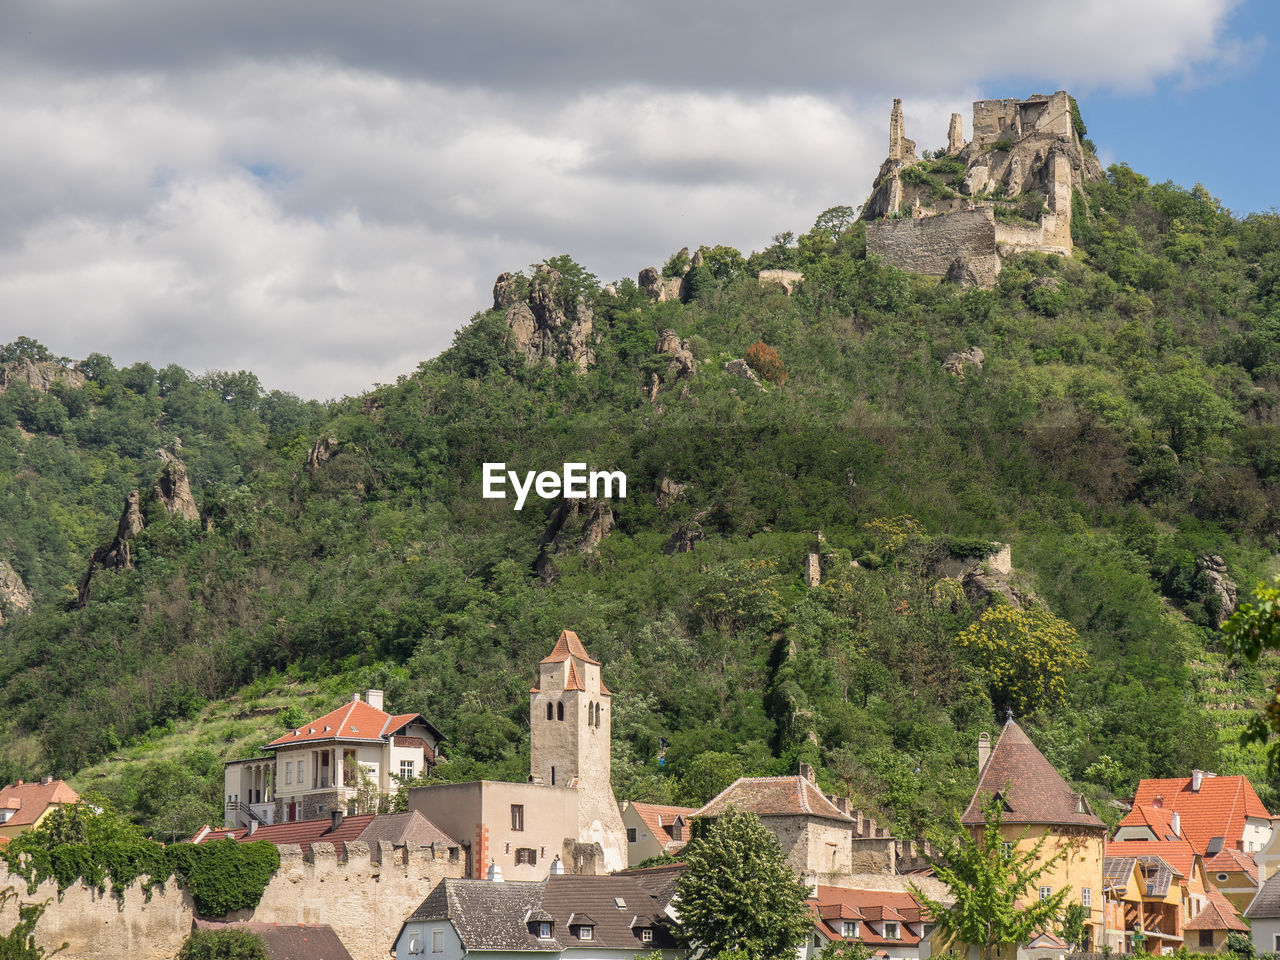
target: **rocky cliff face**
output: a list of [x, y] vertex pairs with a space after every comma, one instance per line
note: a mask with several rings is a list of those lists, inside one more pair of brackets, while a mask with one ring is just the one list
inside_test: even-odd
[[176, 515], [193, 522], [199, 522], [199, 511], [191, 493], [187, 469], [182, 460], [172, 453], [161, 450], [160, 453], [165, 462], [154, 486], [152, 494], [154, 500], [162, 505], [169, 514]]
[[78, 371], [51, 361], [34, 361], [27, 358], [0, 365], [0, 393], [15, 383], [23, 383], [35, 390], [46, 393], [57, 383], [63, 383], [72, 388], [82, 387], [86, 381], [86, 377]]
[[17, 572], [7, 560], [0, 560], [0, 624], [4, 623], [6, 618], [29, 611], [33, 601], [31, 594]]
[[594, 361], [594, 317], [591, 305], [581, 296], [570, 301], [559, 272], [544, 263], [537, 266], [526, 286], [521, 277], [508, 273], [500, 274], [493, 285], [494, 309], [503, 311], [515, 347], [528, 361], [567, 362], [584, 372]]

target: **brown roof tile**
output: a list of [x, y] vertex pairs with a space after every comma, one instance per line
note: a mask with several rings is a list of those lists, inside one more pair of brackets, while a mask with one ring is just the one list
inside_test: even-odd
[[382, 741], [414, 720], [420, 720], [438, 741], [445, 738], [429, 721], [417, 714], [392, 715], [361, 700], [352, 700], [336, 709], [273, 740], [266, 747], [273, 748], [288, 746], [299, 743], [339, 740]]
[[541, 663], [548, 663], [561, 662], [572, 657], [594, 665], [600, 665], [600, 661], [595, 660], [587, 652], [575, 632], [568, 630], [562, 630], [552, 651]]
[[0, 789], [0, 809], [8, 809], [16, 811], [4, 824], [11, 826], [29, 826], [35, 823], [50, 805], [73, 804], [79, 801], [79, 795], [63, 780], [51, 780], [47, 782], [18, 782]]
[[1196, 916], [1185, 924], [1185, 930], [1222, 930], [1246, 932], [1251, 928], [1241, 920], [1237, 911], [1227, 898], [1215, 888], [1210, 887], [1208, 894], [1208, 903]]
[[696, 818], [718, 816], [730, 808], [753, 813], [762, 816], [812, 816], [852, 823], [852, 818], [835, 807], [810, 780], [800, 776], [766, 777], [740, 778], [701, 808], [691, 815]]
[[197, 919], [193, 921], [196, 928], [209, 931], [242, 930], [262, 936], [269, 960], [352, 960], [351, 956], [331, 926], [324, 924], [315, 925], [266, 923], [262, 922], [226, 922]]
[[1009, 824], [1066, 825], [1094, 828], [1105, 833], [1105, 825], [1089, 808], [1082, 795], [1071, 788], [1013, 720], [1009, 718], [996, 745], [982, 770], [977, 788], [962, 818], [967, 827], [984, 823], [982, 804], [986, 797], [999, 794], [1005, 803], [1004, 822]]

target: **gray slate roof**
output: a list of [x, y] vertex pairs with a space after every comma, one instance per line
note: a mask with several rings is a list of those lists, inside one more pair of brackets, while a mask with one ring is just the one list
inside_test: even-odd
[[1249, 919], [1263, 919], [1280, 918], [1280, 872], [1276, 872], [1262, 887], [1244, 912], [1244, 916]]
[[486, 880], [445, 878], [406, 921], [449, 920], [467, 950], [560, 951], [564, 946], [558, 939], [543, 940], [532, 935], [525, 921], [529, 913], [539, 907], [546, 881], [511, 881], [497, 882]]

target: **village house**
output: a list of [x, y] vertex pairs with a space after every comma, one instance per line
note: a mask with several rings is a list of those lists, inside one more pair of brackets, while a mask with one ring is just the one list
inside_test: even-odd
[[[1029, 850], [1044, 837], [1042, 856], [1051, 857], [1061, 853], [1066, 854], [1040, 879], [1040, 890], [1027, 892], [1029, 896], [1049, 897], [1065, 887], [1070, 891], [1067, 902], [1081, 904], [1088, 910], [1086, 950], [1104, 942], [1103, 857], [1106, 827], [1092, 811], [1082, 794], [1072, 789], [1011, 718], [1006, 723], [993, 750], [987, 733], [980, 736], [978, 749], [979, 783], [960, 822], [977, 836], [986, 824], [982, 806], [991, 797], [999, 798], [1004, 811], [1001, 829], [1002, 842], [1019, 851]], [[1026, 960], [1035, 948], [1027, 943], [1017, 945], [1017, 960]]]
[[1250, 936], [1255, 948], [1258, 953], [1280, 952], [1280, 871], [1272, 872], [1244, 913], [1244, 917], [1250, 922]]
[[569, 874], [600, 874], [624, 869], [628, 861], [626, 832], [611, 785], [611, 741], [612, 695], [601, 679], [601, 662], [592, 658], [574, 632], [566, 630], [559, 635], [551, 653], [540, 661], [538, 684], [530, 690], [530, 773], [527, 783], [483, 781], [422, 786], [410, 789], [408, 805], [452, 836], [471, 845], [473, 878], [483, 877], [493, 862], [509, 880], [539, 880], [546, 877], [557, 858]]
[[63, 804], [73, 804], [79, 801], [79, 795], [63, 781], [47, 776], [36, 782], [27, 782], [20, 780], [0, 790], [0, 844], [38, 825], [52, 811]]
[[[1163, 839], [1157, 835], [1161, 826], [1172, 825], [1174, 818], [1178, 821], [1177, 835], [1184, 837], [1207, 861], [1223, 850], [1235, 849], [1250, 855], [1266, 846], [1272, 834], [1272, 819], [1247, 778], [1243, 776], [1217, 776], [1210, 772], [1195, 770], [1190, 777], [1141, 780], [1138, 786], [1131, 811], [1121, 820], [1115, 836], [1116, 840]], [[1148, 811], [1157, 811], [1163, 818], [1153, 822]]]
[[420, 714], [392, 715], [383, 710], [383, 690], [369, 689], [363, 701], [358, 693], [346, 704], [269, 742], [265, 755], [226, 763], [224, 770], [224, 822], [227, 827], [247, 827], [252, 820], [263, 824], [321, 818], [338, 809], [346, 813], [357, 800], [392, 793], [398, 782], [418, 776], [437, 761], [443, 734]]
[[623, 800], [619, 806], [627, 840], [628, 866], [634, 866], [653, 857], [677, 855], [685, 846], [689, 838], [689, 818], [695, 812], [696, 808], [654, 804]]
[[449, 836], [416, 811], [406, 813], [377, 815], [373, 814], [346, 815], [336, 809], [330, 817], [306, 821], [288, 821], [264, 825], [252, 820], [247, 827], [216, 829], [205, 827], [192, 838], [192, 843], [205, 843], [228, 838], [238, 842], [267, 841], [279, 846], [297, 845], [304, 856], [310, 855], [315, 843], [333, 844], [336, 857], [344, 857], [346, 844], [355, 841], [364, 842], [375, 848], [379, 842], [415, 849], [432, 846], [448, 851], [451, 860], [468, 855], [465, 846]]
[[932, 955], [931, 935], [934, 925], [926, 918], [921, 905], [909, 891], [872, 890], [820, 885], [815, 888], [807, 903], [814, 915], [814, 931], [804, 951], [805, 958], [817, 957], [830, 943], [860, 943], [869, 949], [874, 957], [890, 960], [924, 960]]
[[490, 870], [490, 879], [443, 879], [403, 924], [391, 951], [396, 960], [430, 956], [434, 960], [460, 960], [463, 956], [490, 957], [496, 960], [523, 955], [547, 955], [573, 960], [622, 960], [659, 952], [667, 960], [675, 960], [677, 949], [668, 918], [657, 901], [629, 875], [576, 876], [554, 873], [540, 881], [505, 881], [496, 863]]
[[193, 922], [193, 929], [213, 933], [232, 931], [241, 931], [261, 938], [268, 960], [353, 960], [352, 956], [332, 927], [326, 924], [285, 924], [243, 921], [237, 922], [213, 921], [196, 918]]

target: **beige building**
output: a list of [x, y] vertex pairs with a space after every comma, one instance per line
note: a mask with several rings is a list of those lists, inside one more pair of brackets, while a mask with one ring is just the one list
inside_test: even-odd
[[266, 745], [267, 755], [226, 763], [224, 771], [224, 820], [228, 827], [246, 826], [253, 821], [266, 824], [313, 819], [347, 811], [363, 796], [393, 793], [399, 781], [415, 778], [436, 762], [443, 733], [419, 714], [392, 715], [383, 710], [383, 691], [371, 688], [363, 701], [357, 693], [349, 703], [285, 734]]
[[676, 855], [684, 848], [689, 838], [689, 819], [697, 808], [693, 808], [629, 801], [621, 801], [620, 811], [627, 838], [628, 865], [632, 867], [650, 858]]
[[540, 880], [548, 875], [557, 856], [567, 874], [600, 874], [627, 867], [626, 835], [611, 784], [611, 694], [601, 679], [601, 663], [590, 656], [575, 633], [563, 630], [550, 654], [539, 663], [539, 682], [530, 692], [531, 757], [528, 783], [478, 782], [417, 787], [410, 790], [409, 805], [449, 834], [471, 845], [473, 878], [486, 877], [490, 864], [496, 865], [504, 877], [511, 880]]

